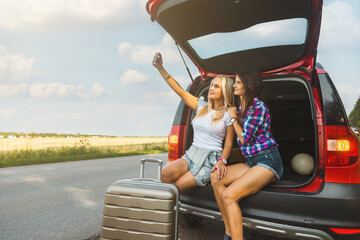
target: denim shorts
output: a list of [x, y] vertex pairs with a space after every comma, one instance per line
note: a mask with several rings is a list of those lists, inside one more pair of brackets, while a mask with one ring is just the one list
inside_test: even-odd
[[281, 177], [283, 173], [283, 167], [282, 160], [277, 147], [275, 145], [271, 147], [263, 150], [259, 152], [255, 155], [250, 157], [247, 157], [247, 161], [245, 164], [250, 167], [256, 166], [261, 166], [273, 172], [277, 179], [280, 180]]
[[210, 181], [210, 177], [211, 171], [213, 167], [217, 162], [217, 161], [221, 156], [221, 151], [205, 149], [203, 149], [193, 145], [190, 146], [190, 147], [181, 158], [186, 159], [189, 169], [194, 177], [194, 179], [198, 186], [205, 187]]

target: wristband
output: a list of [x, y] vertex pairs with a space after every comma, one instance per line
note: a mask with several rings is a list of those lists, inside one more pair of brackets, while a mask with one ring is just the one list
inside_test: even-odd
[[227, 160], [224, 158], [220, 158], [219, 157], [218, 162], [221, 161], [226, 165], [227, 165]]

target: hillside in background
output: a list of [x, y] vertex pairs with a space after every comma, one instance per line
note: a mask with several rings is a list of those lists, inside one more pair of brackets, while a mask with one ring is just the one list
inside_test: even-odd
[[33, 132], [29, 133], [19, 132], [0, 132], [0, 138], [22, 138], [27, 137], [31, 138], [38, 137], [57, 137], [61, 138], [66, 137], [80, 137], [84, 138], [93, 137], [116, 137], [118, 136], [99, 135], [95, 135], [77, 134], [68, 134], [48, 133], [37, 133]]

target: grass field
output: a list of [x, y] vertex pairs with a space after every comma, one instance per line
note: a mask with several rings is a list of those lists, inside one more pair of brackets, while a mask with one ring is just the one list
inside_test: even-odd
[[46, 138], [0, 138], [0, 167], [5, 167], [36, 164], [78, 160], [102, 158], [131, 155], [167, 152], [167, 137], [98, 137], [80, 138], [74, 137], [68, 138], [48, 137]]

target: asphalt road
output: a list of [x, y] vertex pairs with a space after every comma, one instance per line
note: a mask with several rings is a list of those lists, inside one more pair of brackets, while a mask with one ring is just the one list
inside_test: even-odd
[[[0, 240], [11, 240], [74, 239], [88, 239], [100, 233], [104, 198], [107, 187], [117, 180], [127, 178], [139, 177], [139, 159], [145, 156], [132, 156], [115, 158], [48, 164], [6, 168], [0, 169]], [[145, 177], [156, 177], [156, 166], [149, 164], [146, 172]], [[167, 154], [151, 155], [151, 156], [166, 160]]]
[[[98, 239], [100, 233], [104, 200], [106, 189], [114, 182], [120, 179], [139, 177], [139, 159], [143, 157], [155, 157], [166, 161], [168, 154], [156, 154], [158, 155], [137, 156], [59, 163], [7, 168], [0, 169], [0, 240], [46, 240], [50, 239], [59, 240], [75, 240]], [[193, 229], [183, 224], [179, 226], [179, 236], [181, 240], [201, 239], [208, 240], [223, 239], [223, 223], [214, 221], [205, 221], [200, 228]], [[147, 164], [145, 173], [145, 177], [156, 177], [157, 169], [155, 164]], [[277, 240], [269, 237], [256, 237], [251, 240]]]

